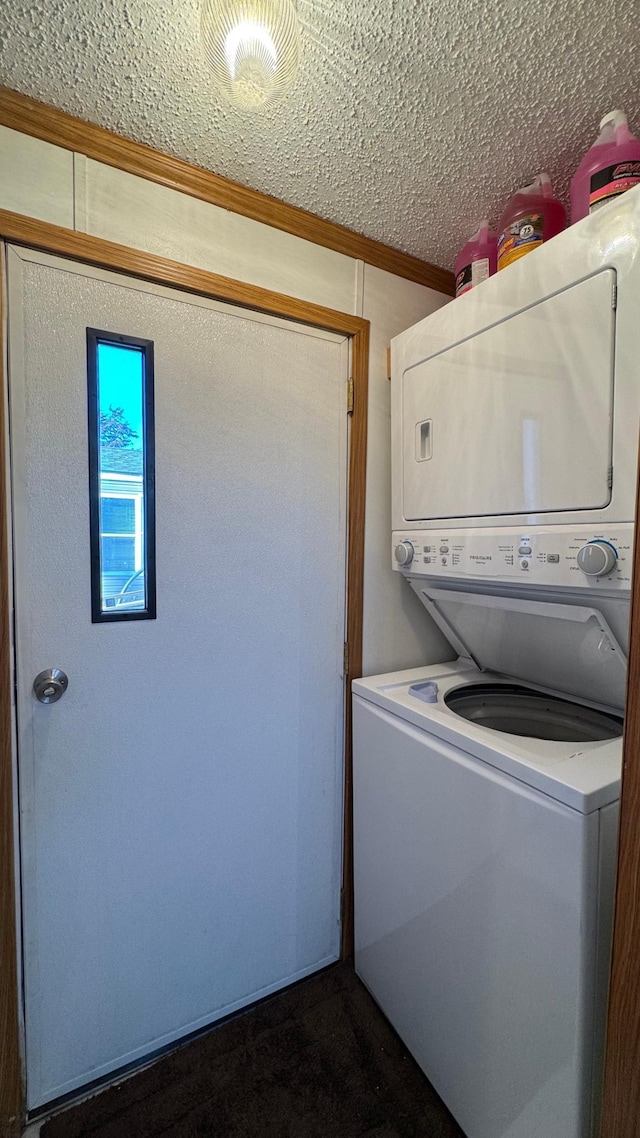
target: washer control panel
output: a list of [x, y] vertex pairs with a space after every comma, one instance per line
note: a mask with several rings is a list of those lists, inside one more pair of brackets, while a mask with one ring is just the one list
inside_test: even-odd
[[412, 577], [431, 576], [442, 578], [480, 578], [514, 582], [518, 580], [540, 585], [609, 588], [613, 591], [630, 588], [633, 553], [633, 524], [623, 523], [608, 530], [596, 533], [580, 526], [534, 527], [525, 531], [512, 528], [484, 530], [395, 532], [393, 536], [393, 567]]

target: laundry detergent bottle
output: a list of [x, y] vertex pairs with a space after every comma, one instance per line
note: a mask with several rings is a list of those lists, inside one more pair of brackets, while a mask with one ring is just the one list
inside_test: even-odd
[[497, 262], [497, 236], [490, 232], [489, 224], [486, 220], [481, 222], [479, 229], [462, 248], [456, 260], [454, 270], [455, 278], [456, 298], [481, 283], [496, 272]]
[[498, 271], [513, 263], [562, 231], [566, 224], [566, 213], [563, 204], [554, 196], [550, 179], [547, 173], [540, 173], [531, 184], [515, 192], [509, 200], [500, 220], [498, 234], [497, 267]]
[[630, 133], [626, 115], [622, 110], [614, 110], [605, 116], [600, 123], [600, 134], [581, 162], [572, 180], [570, 190], [571, 212], [571, 224], [575, 223], [608, 203], [627, 190], [640, 183], [640, 141]]

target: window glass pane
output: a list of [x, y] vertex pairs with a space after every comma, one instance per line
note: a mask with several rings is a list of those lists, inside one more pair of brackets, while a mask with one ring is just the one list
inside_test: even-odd
[[[126, 537], [102, 536], [101, 542], [102, 562], [103, 575], [115, 572], [123, 572], [130, 574], [135, 571], [135, 538]], [[103, 582], [103, 588], [110, 583]]]
[[103, 495], [101, 497], [101, 534], [110, 533], [132, 534], [136, 533], [135, 504], [135, 498], [116, 498]]
[[155, 576], [153, 476], [153, 346], [151, 342], [88, 329], [91, 508], [92, 572], [92, 619], [96, 621], [155, 616]]

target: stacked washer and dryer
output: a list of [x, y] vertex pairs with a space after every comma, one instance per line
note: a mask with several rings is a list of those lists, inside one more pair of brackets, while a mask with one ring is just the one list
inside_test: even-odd
[[627, 194], [395, 339], [392, 345], [393, 563], [451, 643], [453, 661], [355, 681], [353, 690], [356, 969], [469, 1138], [595, 1138], [598, 1132], [614, 893], [640, 401], [640, 188]]

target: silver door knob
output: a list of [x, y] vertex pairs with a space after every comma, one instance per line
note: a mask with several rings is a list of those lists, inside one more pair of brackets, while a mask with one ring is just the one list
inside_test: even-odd
[[57, 668], [52, 668], [40, 672], [36, 677], [33, 683], [33, 690], [38, 700], [44, 704], [50, 704], [58, 701], [68, 688], [68, 677], [63, 671]]

